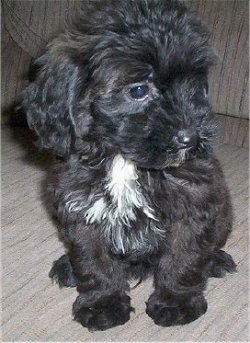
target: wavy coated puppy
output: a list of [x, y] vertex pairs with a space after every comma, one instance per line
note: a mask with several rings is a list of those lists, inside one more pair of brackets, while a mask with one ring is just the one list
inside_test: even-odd
[[52, 41], [45, 54], [36, 61], [40, 69], [37, 78], [23, 93], [23, 102], [30, 128], [37, 133], [39, 145], [52, 151], [60, 160], [52, 169], [49, 191], [51, 203], [61, 223], [60, 234], [65, 242], [67, 253], [54, 263], [50, 275], [60, 286], [77, 287], [79, 295], [73, 305], [74, 319], [91, 330], [104, 330], [128, 321], [132, 310], [129, 293], [131, 279], [142, 280], [153, 274], [154, 290], [146, 304], [146, 312], [158, 325], [165, 326], [186, 324], [206, 313], [207, 303], [203, 295], [208, 277], [222, 277], [227, 272], [235, 272], [235, 264], [231, 256], [222, 250], [232, 228], [232, 212], [229, 194], [219, 163], [212, 151], [211, 144], [216, 128], [209, 103], [207, 77], [208, 69], [215, 61], [214, 53], [209, 45], [206, 31], [196, 15], [188, 10], [182, 2], [171, 0], [103, 0], [84, 2], [79, 17], [66, 32]]

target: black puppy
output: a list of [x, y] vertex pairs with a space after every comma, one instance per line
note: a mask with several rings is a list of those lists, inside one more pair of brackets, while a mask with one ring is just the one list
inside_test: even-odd
[[181, 2], [169, 0], [103, 0], [84, 3], [78, 19], [66, 33], [60, 36], [49, 45], [47, 53], [37, 60], [40, 71], [38, 77], [23, 93], [23, 105], [26, 111], [29, 125], [38, 135], [40, 147], [51, 149], [62, 160], [53, 170], [49, 189], [51, 200], [62, 226], [61, 233], [69, 250], [53, 266], [50, 276], [62, 286], [76, 286], [79, 294], [73, 306], [74, 318], [87, 328], [103, 330], [125, 323], [130, 317], [129, 279], [133, 278], [142, 279], [153, 273], [155, 290], [147, 302], [146, 313], [158, 324], [164, 326], [184, 324], [192, 321], [205, 313], [207, 306], [203, 293], [208, 277], [220, 277], [235, 270], [235, 265], [230, 255], [221, 250], [227, 239], [232, 227], [232, 212], [229, 195], [220, 166], [211, 149], [210, 142], [216, 130], [207, 95], [208, 90], [207, 77], [208, 67], [214, 63], [214, 55], [209, 46], [206, 32], [199, 20]]

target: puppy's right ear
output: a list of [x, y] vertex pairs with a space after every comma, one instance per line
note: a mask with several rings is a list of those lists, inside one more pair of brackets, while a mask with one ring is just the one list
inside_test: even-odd
[[58, 156], [63, 156], [68, 155], [75, 130], [73, 113], [79, 97], [79, 95], [84, 83], [83, 77], [84, 73], [79, 71], [79, 67], [64, 54], [57, 56], [50, 51], [35, 61], [39, 69], [36, 79], [26, 88], [22, 94], [22, 104], [26, 113], [28, 125], [38, 135], [38, 146], [50, 149]]

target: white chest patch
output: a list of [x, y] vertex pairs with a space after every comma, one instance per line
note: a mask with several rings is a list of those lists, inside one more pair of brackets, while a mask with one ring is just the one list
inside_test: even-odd
[[107, 182], [105, 188], [114, 201], [109, 207], [108, 205], [103, 197], [94, 202], [90, 208], [86, 211], [85, 216], [87, 223], [93, 223], [97, 222], [100, 223], [103, 219], [107, 218], [112, 225], [121, 224], [129, 225], [130, 221], [136, 221], [135, 213], [135, 209], [142, 209], [144, 213], [148, 218], [156, 220], [152, 209], [151, 209], [141, 191], [135, 164], [131, 160], [126, 160], [120, 155], [116, 155], [112, 162], [111, 168], [107, 175]]
[[[155, 217], [153, 209], [149, 205], [142, 191], [138, 178], [136, 165], [131, 160], [126, 160], [119, 154], [113, 159], [110, 170], [107, 174], [104, 195], [92, 204], [85, 213], [86, 222], [90, 224], [97, 223], [104, 223], [101, 227], [107, 240], [112, 242], [112, 245], [115, 251], [124, 253], [132, 250], [142, 250], [146, 245], [149, 246], [148, 236], [148, 229], [161, 234], [161, 230], [158, 229], [156, 225], [152, 225], [150, 229], [148, 225], [135, 232], [131, 230], [132, 223], [136, 221], [136, 210], [140, 209], [146, 217], [156, 222], [158, 221]], [[111, 203], [107, 203], [105, 197], [107, 193], [112, 200]]]
[[85, 216], [87, 223], [92, 224], [96, 222], [100, 223], [106, 216], [107, 209], [107, 205], [105, 202], [104, 198], [100, 198], [99, 200], [95, 201], [91, 207], [86, 211]]
[[141, 208], [147, 217], [154, 219], [153, 211], [148, 205], [144, 196], [141, 191], [136, 168], [135, 164], [129, 160], [125, 160], [121, 155], [117, 155], [114, 159], [111, 168], [110, 172], [108, 176], [108, 182], [106, 187], [113, 199], [114, 203], [113, 213], [114, 214], [110, 213], [114, 220], [121, 221], [127, 225], [129, 225], [129, 222], [136, 219], [134, 211], [137, 208]]

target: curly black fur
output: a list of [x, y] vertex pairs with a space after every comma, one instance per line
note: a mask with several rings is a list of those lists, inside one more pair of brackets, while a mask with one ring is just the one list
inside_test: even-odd
[[210, 143], [216, 131], [216, 127], [208, 100], [207, 72], [216, 59], [209, 45], [206, 31], [196, 15], [187, 10], [182, 2], [171, 0], [105, 0], [85, 2], [79, 17], [68, 31], [57, 38], [50, 44], [46, 53], [36, 63], [40, 69], [37, 79], [23, 92], [23, 102], [30, 128], [38, 134], [40, 147], [51, 149], [62, 160], [53, 169], [49, 191], [55, 211], [62, 225], [61, 233], [69, 250], [54, 265], [49, 275], [61, 286], [76, 286], [79, 293], [73, 307], [74, 318], [91, 330], [102, 330], [125, 323], [129, 319], [132, 309], [128, 294], [130, 278], [143, 279], [153, 273], [155, 290], [148, 300], [146, 312], [157, 324], [165, 326], [189, 323], [205, 313], [207, 306], [203, 293], [208, 277], [221, 277], [227, 272], [235, 272], [235, 265], [230, 255], [220, 250], [224, 245], [232, 228], [232, 212], [229, 194], [219, 163], [213, 153]]

